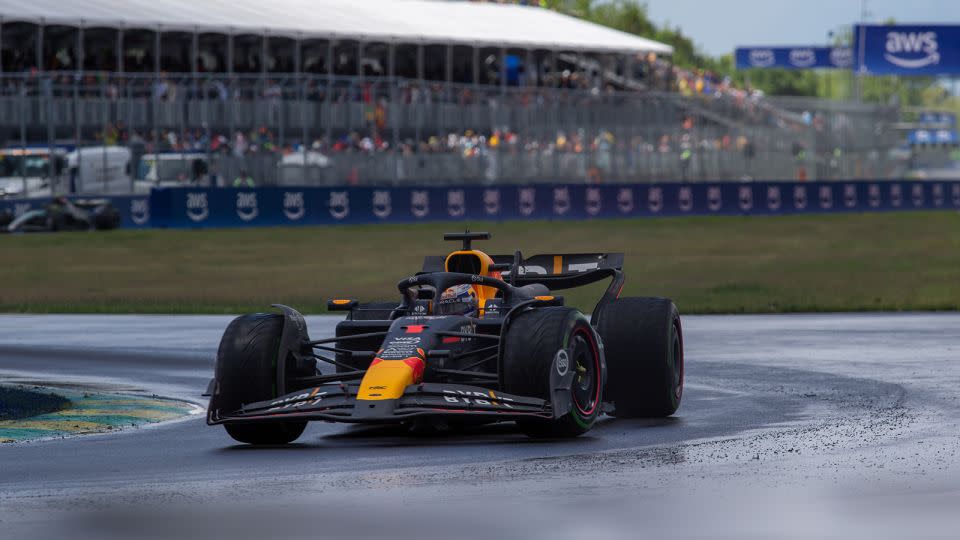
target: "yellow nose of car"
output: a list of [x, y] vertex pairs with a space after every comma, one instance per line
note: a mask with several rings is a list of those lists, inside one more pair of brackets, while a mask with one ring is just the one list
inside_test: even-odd
[[419, 382], [422, 377], [425, 364], [421, 358], [411, 357], [401, 360], [385, 360], [375, 357], [361, 382], [357, 399], [370, 401], [379, 400], [396, 399], [402, 396], [406, 387]]

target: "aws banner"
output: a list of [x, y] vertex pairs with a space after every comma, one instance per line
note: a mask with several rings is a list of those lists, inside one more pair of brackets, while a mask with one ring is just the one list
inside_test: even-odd
[[735, 54], [736, 65], [737, 69], [779, 68], [784, 69], [851, 69], [853, 65], [853, 49], [842, 47], [835, 47], [800, 46], [798, 47], [740, 47], [736, 49]]
[[945, 75], [960, 74], [960, 25], [856, 25], [854, 33], [856, 46], [854, 51], [855, 67], [859, 72], [881, 75]]
[[610, 185], [556, 184], [448, 187], [203, 189], [171, 188], [154, 190], [150, 198], [149, 214], [152, 226], [182, 228], [255, 226], [391, 223], [426, 221], [623, 218], [694, 215], [765, 215], [807, 213], [951, 209], [960, 210], [960, 182], [921, 181], [881, 182], [858, 181], [854, 182], [780, 182]]

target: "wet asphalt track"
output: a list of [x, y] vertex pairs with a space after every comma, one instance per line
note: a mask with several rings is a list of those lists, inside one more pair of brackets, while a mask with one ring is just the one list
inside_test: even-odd
[[[655, 421], [603, 420], [587, 437], [561, 442], [531, 441], [505, 425], [481, 427], [451, 436], [411, 435], [400, 430], [313, 423], [294, 446], [260, 449], [234, 445], [222, 429], [205, 427], [202, 417], [124, 433], [0, 446], [0, 520], [18, 533], [89, 532], [92, 537], [203, 536], [255, 537], [315, 534], [318, 519], [330, 537], [582, 537], [635, 537], [640, 530], [676, 536], [849, 537], [901, 537], [897, 533], [955, 538], [960, 525], [951, 508], [960, 507], [960, 314], [712, 316], [684, 318], [688, 378], [682, 406], [675, 418]], [[0, 316], [0, 378], [26, 381], [57, 380], [143, 391], [197, 402], [212, 373], [212, 359], [227, 317], [101, 316]], [[318, 317], [307, 320], [314, 338], [331, 332], [336, 318]]]

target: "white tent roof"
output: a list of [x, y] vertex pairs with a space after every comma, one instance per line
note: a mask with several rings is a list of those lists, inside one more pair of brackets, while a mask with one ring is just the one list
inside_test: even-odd
[[359, 39], [399, 43], [455, 44], [582, 51], [673, 53], [671, 46], [535, 7], [463, 2], [442, 2], [422, 0], [0, 0], [0, 20], [92, 27], [160, 28], [170, 31], [198, 31], [234, 34], [265, 34], [290, 37]]

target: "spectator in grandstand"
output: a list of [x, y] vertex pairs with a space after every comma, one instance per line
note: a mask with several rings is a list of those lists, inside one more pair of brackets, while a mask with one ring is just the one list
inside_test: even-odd
[[256, 186], [254, 180], [245, 169], [241, 169], [239, 175], [235, 178], [233, 182], [232, 187], [237, 188], [252, 188]]

